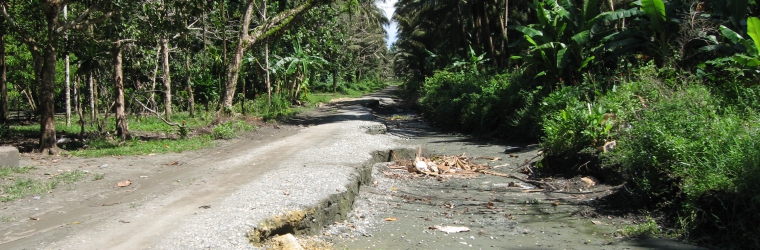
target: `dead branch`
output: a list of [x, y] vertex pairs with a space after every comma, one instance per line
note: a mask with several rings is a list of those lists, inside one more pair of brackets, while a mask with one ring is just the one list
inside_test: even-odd
[[186, 125], [182, 125], [184, 124], [170, 122], [164, 118], [156, 111], [149, 108], [144, 104], [135, 98], [131, 98], [137, 103], [140, 104], [143, 108], [151, 113], [155, 114], [157, 118], [161, 119], [166, 124], [171, 126], [175, 126], [183, 130], [186, 129]]

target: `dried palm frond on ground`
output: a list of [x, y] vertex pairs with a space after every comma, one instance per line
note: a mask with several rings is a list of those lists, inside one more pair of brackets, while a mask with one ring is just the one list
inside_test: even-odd
[[[388, 167], [392, 169], [403, 169], [412, 174], [419, 174], [444, 177], [467, 178], [478, 176], [477, 172], [489, 169], [488, 165], [479, 164], [472, 162], [475, 158], [471, 159], [463, 154], [454, 156], [432, 156], [431, 158], [423, 157], [421, 153], [421, 148], [419, 148], [414, 160], [399, 159], [393, 152], [394, 162]], [[388, 172], [386, 176], [394, 178], [398, 178], [397, 174]], [[492, 160], [499, 158], [493, 157], [483, 158]]]

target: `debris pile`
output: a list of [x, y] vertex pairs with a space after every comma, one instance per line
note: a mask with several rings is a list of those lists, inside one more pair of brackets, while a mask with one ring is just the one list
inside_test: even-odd
[[[412, 174], [436, 176], [457, 177], [472, 177], [476, 175], [480, 172], [492, 168], [487, 165], [474, 163], [472, 158], [465, 156], [465, 154], [453, 156], [434, 156], [430, 158], [423, 157], [421, 154], [421, 148], [418, 148], [418, 152], [413, 160], [398, 159], [394, 151], [393, 156], [395, 161], [388, 167], [392, 169], [401, 169], [406, 170]], [[385, 175], [391, 178], [395, 178], [400, 179], [404, 177], [400, 174], [386, 171]], [[487, 159], [493, 161], [501, 160], [497, 157], [480, 157], [479, 159]]]

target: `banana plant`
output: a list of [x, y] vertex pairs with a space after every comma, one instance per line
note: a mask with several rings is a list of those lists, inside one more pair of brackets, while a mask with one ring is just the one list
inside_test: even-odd
[[308, 93], [310, 74], [310, 69], [318, 69], [325, 65], [329, 64], [325, 59], [310, 54], [311, 51], [307, 49], [306, 50], [301, 47], [300, 42], [295, 42], [293, 48], [294, 52], [289, 56], [280, 58], [276, 63], [274, 67], [274, 72], [288, 76], [292, 76], [292, 82], [289, 87], [289, 89], [293, 102], [298, 101], [301, 90]]
[[528, 65], [539, 68], [535, 77], [549, 76], [560, 81], [564, 78], [571, 81], [579, 80], [581, 71], [589, 66], [597, 57], [592, 53], [601, 46], [600, 42], [603, 37], [612, 30], [603, 25], [625, 18], [640, 15], [639, 9], [624, 9], [600, 13], [598, 6], [598, 0], [584, 0], [582, 6], [577, 7], [573, 5], [573, 1], [567, 0], [561, 0], [561, 3], [555, 0], [547, 0], [543, 1], [533, 0], [533, 4], [536, 10], [538, 23], [522, 26], [515, 26], [509, 27], [524, 33], [524, 42], [528, 43], [529, 53], [521, 56], [513, 56], [512, 59], [525, 61]]
[[601, 39], [603, 47], [608, 59], [617, 58], [628, 53], [639, 53], [648, 55], [657, 58], [659, 62], [664, 62], [671, 50], [668, 43], [677, 32], [671, 30], [678, 25], [678, 19], [669, 18], [674, 15], [675, 8], [669, 6], [668, 2], [661, 0], [638, 0], [631, 4], [635, 7], [629, 10], [633, 24], [627, 29], [611, 33]]
[[[760, 20], [756, 17], [751, 17], [747, 19], [747, 34], [750, 38], [745, 38], [740, 34], [732, 30], [725, 26], [721, 25], [719, 29], [724, 37], [729, 40], [729, 44], [721, 44], [705, 46], [699, 49], [706, 51], [719, 51], [733, 53], [733, 55], [727, 57], [723, 57], [708, 61], [707, 64], [711, 64], [717, 66], [729, 65], [723, 69], [730, 71], [740, 71], [741, 76], [745, 73], [758, 74], [760, 69]], [[700, 65], [703, 69], [706, 65]]]
[[462, 73], [466, 71], [469, 73], [473, 73], [476, 75], [480, 75], [480, 68], [484, 63], [488, 61], [488, 58], [485, 58], [486, 53], [479, 54], [478, 56], [472, 47], [473, 46], [469, 46], [468, 56], [468, 60], [457, 60], [448, 67], [453, 70], [458, 70]]

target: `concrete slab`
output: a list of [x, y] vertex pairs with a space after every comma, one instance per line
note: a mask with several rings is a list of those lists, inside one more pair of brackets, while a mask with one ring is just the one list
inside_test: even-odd
[[14, 147], [6, 146], [0, 146], [0, 167], [19, 167], [19, 162], [20, 158], [18, 149]]

